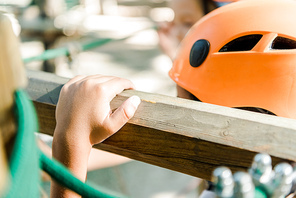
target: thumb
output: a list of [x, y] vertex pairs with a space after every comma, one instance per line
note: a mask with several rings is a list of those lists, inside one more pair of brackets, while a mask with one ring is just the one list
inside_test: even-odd
[[137, 96], [133, 96], [129, 98], [118, 108], [110, 115], [107, 125], [109, 125], [109, 129], [110, 129], [114, 132], [118, 131], [127, 121], [133, 117], [138, 107], [141, 102], [141, 99]]

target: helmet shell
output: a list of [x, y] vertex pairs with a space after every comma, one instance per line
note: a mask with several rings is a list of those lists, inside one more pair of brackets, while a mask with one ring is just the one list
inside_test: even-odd
[[[245, 0], [229, 4], [215, 10], [204, 17], [192, 27], [180, 45], [172, 68], [169, 73], [170, 77], [180, 86], [190, 92], [204, 102], [231, 107], [256, 107], [268, 110], [279, 116], [292, 118], [296, 118], [296, 35], [296, 2], [293, 0]], [[209, 41], [210, 47], [207, 56], [203, 62], [198, 66], [194, 67], [190, 65], [190, 53], [195, 42], [202, 39]]]

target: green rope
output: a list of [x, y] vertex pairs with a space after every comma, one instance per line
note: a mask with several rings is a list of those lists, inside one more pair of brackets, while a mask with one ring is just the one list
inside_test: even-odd
[[11, 180], [9, 186], [5, 195], [0, 195], [2, 197], [8, 198], [23, 197], [29, 197], [36, 198], [40, 197], [39, 192], [39, 185], [41, 181], [40, 176], [39, 166], [38, 159], [39, 159], [37, 147], [34, 135], [34, 131], [37, 131], [37, 126], [36, 115], [34, 107], [32, 103], [28, 98], [27, 94], [24, 90], [20, 89], [15, 92], [14, 96], [15, 102], [15, 115], [17, 122], [17, 126], [18, 126], [12, 153], [11, 152], [9, 167], [10, 165]]
[[[39, 55], [23, 59], [23, 61], [24, 63], [28, 63], [34, 61], [44, 61], [56, 58], [62, 56], [66, 56], [71, 55], [71, 45], [68, 46], [70, 47], [65, 47], [53, 49], [46, 50], [46, 51]], [[87, 43], [83, 44], [78, 43], [72, 44], [78, 51], [85, 51], [98, 47], [102, 46], [112, 41], [121, 41], [127, 39], [131, 37], [137, 33], [141, 31], [149, 29], [153, 29], [157, 30], [157, 27], [155, 26], [151, 27], [150, 27], [134, 32], [133, 34], [122, 38], [116, 39], [107, 38], [103, 39], [97, 39]]]
[[[62, 56], [66, 56], [70, 55], [70, 48], [68, 47], [63, 47], [61, 48], [51, 49], [47, 50], [43, 53], [39, 55], [23, 59], [24, 64], [25, 63], [28, 63], [34, 61], [44, 61], [56, 58]], [[78, 44], [79, 46], [78, 45], [79, 50], [84, 51], [101, 46], [113, 40], [113, 39], [108, 38], [106, 39], [98, 39], [88, 43], [84, 44]]]

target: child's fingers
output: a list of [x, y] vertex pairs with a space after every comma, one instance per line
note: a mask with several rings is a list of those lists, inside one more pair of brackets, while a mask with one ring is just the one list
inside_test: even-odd
[[80, 82], [91, 81], [95, 83], [103, 83], [112, 79], [117, 78], [119, 77], [112, 76], [108, 76], [99, 74], [94, 74], [96, 75], [91, 75], [87, 76], [84, 78], [80, 80]]
[[[104, 90], [108, 91], [108, 94], [106, 94], [106, 98], [107, 96], [109, 101], [110, 100], [111, 101], [116, 95], [120, 93], [125, 89], [134, 89], [135, 87], [133, 83], [129, 80], [121, 78], [113, 78], [101, 85], [99, 86]], [[103, 88], [105, 87], [106, 89]]]
[[116, 95], [117, 94], [121, 92], [125, 89], [134, 89], [135, 87], [133, 83], [129, 80], [122, 78], [111, 76], [106, 76], [98, 74], [97, 75], [85, 76], [77, 76], [72, 79], [67, 83], [65, 87], [69, 87], [73, 85], [73, 84], [77, 84], [75, 86], [79, 85], [83, 85], [84, 88], [90, 88], [97, 89], [101, 92], [104, 92], [104, 95], [109, 96], [108, 99], [113, 99]]
[[113, 134], [115, 132], [119, 130], [127, 121], [133, 117], [138, 107], [141, 102], [141, 99], [137, 96], [133, 96], [128, 99], [117, 109], [105, 120], [104, 124], [106, 124], [106, 126], [105, 126], [109, 132]]
[[111, 76], [107, 76], [99, 74], [94, 74], [96, 75], [87, 75], [89, 76], [84, 75], [80, 75], [76, 76], [68, 81], [67, 84], [70, 85], [76, 83], [80, 83], [91, 80], [96, 81], [96, 83], [103, 83], [117, 77]]
[[77, 76], [76, 76], [68, 81], [66, 84], [70, 84], [69, 85], [79, 81], [82, 79], [83, 79], [87, 76], [83, 75], [79, 75]]

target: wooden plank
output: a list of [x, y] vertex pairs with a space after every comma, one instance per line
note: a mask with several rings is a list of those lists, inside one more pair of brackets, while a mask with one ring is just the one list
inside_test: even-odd
[[[249, 168], [255, 152], [265, 152], [273, 156], [273, 162], [278, 163], [281, 161], [296, 161], [296, 121], [294, 120], [240, 110], [203, 103], [172, 97], [155, 94], [141, 92], [133, 90], [126, 90], [117, 96], [111, 103], [111, 108], [115, 109], [127, 98], [133, 95], [137, 95], [143, 100], [134, 117], [117, 133], [100, 144], [94, 147], [129, 157], [138, 160], [209, 180], [213, 169], [218, 166], [223, 165], [227, 166], [234, 170], [239, 170]], [[52, 74], [28, 71], [29, 83], [28, 91], [32, 98], [35, 104], [40, 122], [40, 131], [44, 133], [52, 135], [55, 126], [54, 113], [59, 91], [67, 79], [57, 77]]]

